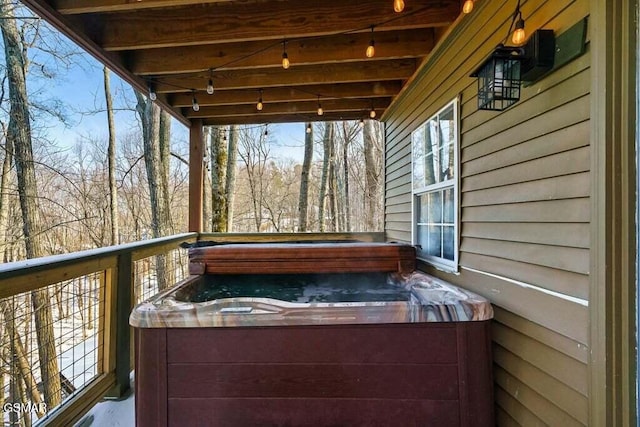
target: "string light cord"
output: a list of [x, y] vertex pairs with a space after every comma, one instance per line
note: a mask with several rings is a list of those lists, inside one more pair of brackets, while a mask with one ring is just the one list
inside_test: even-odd
[[[378, 29], [390, 23], [407, 18], [431, 8], [432, 7], [426, 6], [410, 12], [395, 16], [384, 21], [356, 28], [350, 30], [332, 33], [319, 36], [308, 36], [286, 39], [287, 45], [295, 42], [345, 35], [360, 33], [366, 31], [371, 31], [372, 26]], [[253, 52], [248, 53], [240, 57], [235, 58], [216, 67], [208, 67], [195, 72], [181, 73], [172, 74], [170, 78], [194, 76], [208, 71], [212, 74], [214, 70], [220, 70], [260, 54], [277, 47], [282, 46], [283, 40], [279, 40]], [[168, 82], [163, 82], [161, 78], [147, 77], [145, 79], [148, 84], [162, 84], [186, 91], [197, 91], [197, 89]]]
[[520, 0], [517, 0], [517, 3], [516, 8], [512, 16], [511, 24], [510, 25], [506, 36], [502, 44], [505, 45], [507, 44], [510, 35], [511, 35], [514, 25], [516, 22], [517, 17], [520, 16], [521, 18], [520, 4]]

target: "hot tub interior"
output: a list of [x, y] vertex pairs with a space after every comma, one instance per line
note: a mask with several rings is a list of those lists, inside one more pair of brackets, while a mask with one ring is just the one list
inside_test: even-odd
[[331, 303], [346, 302], [391, 301], [408, 301], [410, 297], [410, 291], [399, 286], [389, 279], [387, 273], [341, 273], [317, 274], [283, 274], [261, 275], [250, 274], [228, 275], [206, 275], [191, 286], [182, 288], [175, 293], [175, 301], [199, 303], [221, 299], [242, 297], [267, 298], [295, 303], [306, 303], [327, 302]]

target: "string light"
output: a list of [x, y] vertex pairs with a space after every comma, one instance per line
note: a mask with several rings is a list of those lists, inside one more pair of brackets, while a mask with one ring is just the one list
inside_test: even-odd
[[286, 46], [287, 40], [283, 41], [283, 47], [282, 62], [282, 66], [284, 69], [288, 69], [290, 67], [290, 63], [286, 49]]
[[522, 18], [522, 14], [520, 10], [520, 0], [518, 0], [518, 3], [516, 7], [516, 11], [514, 12], [515, 28], [512, 37], [512, 43], [518, 46], [524, 44], [526, 37], [526, 33], [524, 29], [525, 25], [525, 20]]
[[148, 88], [148, 96], [151, 101], [155, 101], [157, 99], [157, 95], [152, 85], [149, 85]]
[[309, 134], [310, 134], [312, 130], [311, 125], [310, 123], [309, 123], [306, 128], [306, 133]]
[[372, 120], [373, 119], [376, 117], [376, 112], [373, 106], [372, 107], [370, 111], [369, 116]]
[[320, 102], [320, 96], [318, 96], [318, 107], [317, 112], [318, 116], [322, 116], [324, 112]]
[[200, 110], [200, 107], [197, 100], [194, 92], [193, 98], [192, 101], [192, 109], [197, 112]]
[[394, 11], [397, 13], [399, 13], [403, 11], [405, 6], [404, 0], [394, 0], [393, 5]]
[[512, 39], [513, 44], [518, 45], [522, 45], [525, 41], [526, 37], [526, 33], [524, 29], [524, 25], [525, 25], [524, 21], [521, 17], [516, 23], [515, 30], [513, 34]]
[[361, 118], [359, 122], [359, 126], [360, 128], [364, 128], [365, 124], [364, 119]]
[[209, 95], [212, 95], [214, 92], [213, 80], [210, 78], [208, 81], [208, 83], [206, 91]]
[[463, 8], [462, 10], [464, 14], [469, 14], [473, 10], [474, 4], [474, 0], [466, 0], [463, 6]]
[[263, 91], [264, 90], [260, 89], [260, 96], [258, 102], [256, 106], [256, 108], [258, 111], [262, 111], [263, 109], [263, 99], [262, 97]]
[[371, 34], [372, 32], [371, 39], [369, 45], [366, 50], [366, 58], [370, 58], [374, 57], [375, 53], [375, 42], [373, 37], [374, 27], [372, 24], [371, 29]]

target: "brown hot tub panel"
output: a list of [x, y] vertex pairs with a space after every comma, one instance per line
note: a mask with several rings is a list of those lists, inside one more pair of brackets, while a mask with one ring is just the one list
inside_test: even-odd
[[136, 421], [138, 426], [187, 425], [216, 426], [485, 426], [494, 425], [490, 337], [491, 306], [485, 299], [415, 270], [415, 250], [408, 245], [351, 243], [241, 244], [190, 248], [190, 278], [138, 306], [131, 315], [136, 341]]

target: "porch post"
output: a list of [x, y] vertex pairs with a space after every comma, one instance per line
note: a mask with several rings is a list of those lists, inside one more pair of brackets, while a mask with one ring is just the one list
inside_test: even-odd
[[189, 232], [202, 232], [203, 204], [203, 157], [204, 153], [203, 140], [203, 127], [202, 120], [198, 119], [194, 119], [191, 123], [190, 131], [189, 170]]
[[635, 325], [636, 279], [636, 234], [635, 219], [636, 197], [635, 133], [636, 113], [636, 17], [638, 0], [590, 0], [591, 64], [591, 176], [591, 257], [590, 280], [590, 349], [589, 426], [637, 426], [636, 401], [636, 329]]

